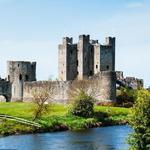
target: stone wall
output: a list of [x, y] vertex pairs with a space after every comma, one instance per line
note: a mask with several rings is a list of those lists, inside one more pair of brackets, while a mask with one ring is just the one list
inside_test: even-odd
[[70, 84], [72, 83], [69, 81], [34, 81], [32, 82], [25, 82], [24, 85], [23, 93], [24, 93], [23, 97], [23, 101], [25, 102], [29, 102], [33, 100], [33, 91], [38, 90], [36, 91], [43, 89], [41, 88], [50, 87], [53, 92], [50, 96], [51, 96], [53, 102], [58, 103], [67, 103], [68, 97], [68, 92], [67, 94]]
[[140, 89], [144, 87], [144, 83], [143, 79], [139, 79], [134, 77], [124, 77], [123, 72], [121, 71], [116, 71], [117, 83], [119, 83], [120, 81], [121, 86], [126, 86], [133, 89]]
[[[74, 86], [74, 81], [38, 81], [34, 82], [25, 82], [24, 85], [23, 94], [24, 92], [23, 101], [27, 102], [32, 100], [32, 93], [36, 88], [36, 90], [40, 90], [42, 88], [46, 85], [49, 85], [49, 87], [52, 87], [53, 93], [52, 95], [51, 93], [52, 100], [53, 102], [58, 103], [67, 103], [69, 100], [69, 93], [72, 86]], [[87, 88], [89, 88], [86, 90], [92, 91], [95, 87], [96, 92], [95, 97], [96, 98], [100, 101], [115, 101], [116, 97], [116, 76], [115, 72], [111, 72], [107, 71], [105, 72], [101, 72], [98, 74], [87, 80], [88, 84], [86, 83]], [[93, 86], [94, 85], [96, 86]]]
[[3, 79], [0, 79], [0, 95], [4, 96], [6, 100], [6, 102], [12, 101], [11, 100], [11, 83], [10, 82]]

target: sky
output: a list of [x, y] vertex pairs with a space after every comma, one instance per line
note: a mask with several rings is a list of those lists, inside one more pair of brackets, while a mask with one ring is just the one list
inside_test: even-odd
[[46, 80], [50, 78], [57, 78], [58, 74], [58, 46], [62, 41], [62, 37], [73, 37], [75, 44], [78, 40], [78, 36], [84, 34], [89, 34], [92, 39], [98, 39], [100, 43], [104, 43], [105, 37], [110, 36], [116, 37], [116, 70], [124, 72], [124, 76], [132, 76], [144, 79], [145, 87], [150, 86], [150, 66], [149, 68], [150, 60], [150, 0], [0, 0], [0, 76], [5, 78], [7, 69], [6, 64], [7, 60], [30, 61], [37, 61], [37, 80]]

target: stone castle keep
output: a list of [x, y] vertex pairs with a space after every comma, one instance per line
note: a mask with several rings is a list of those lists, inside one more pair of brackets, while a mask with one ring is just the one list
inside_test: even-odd
[[[97, 98], [102, 101], [115, 101], [116, 97], [116, 84], [123, 86], [127, 86], [133, 88], [143, 87], [143, 80], [138, 79], [134, 78], [124, 78], [122, 72], [115, 72], [115, 38], [107, 37], [104, 44], [100, 44], [97, 40], [90, 40], [90, 35], [80, 35], [78, 43], [73, 43], [73, 39], [68, 37], [63, 38], [62, 44], [59, 45], [58, 59], [59, 81], [36, 81], [36, 62], [12, 61], [7, 61], [7, 75], [6, 79], [0, 79], [0, 95], [3, 95], [6, 99], [6, 101], [24, 101], [24, 102], [32, 100], [32, 93], [33, 89], [38, 89], [42, 88], [45, 83], [53, 86], [53, 101], [56, 102], [66, 103], [69, 99], [68, 92], [73, 83], [73, 80], [83, 80], [85, 79], [94, 82], [97, 86], [97, 94], [98, 92]], [[90, 86], [89, 84], [89, 88], [93, 88]]]
[[63, 38], [63, 42], [59, 47], [59, 79], [63, 80], [64, 81], [72, 80], [76, 79], [81, 80], [88, 77], [98, 73], [98, 72], [105, 71], [115, 71], [115, 38], [107, 37], [104, 45], [99, 44], [97, 40], [90, 40], [90, 36], [88, 35], [80, 35], [79, 38], [79, 42], [76, 44], [73, 43], [73, 39], [67, 37]]

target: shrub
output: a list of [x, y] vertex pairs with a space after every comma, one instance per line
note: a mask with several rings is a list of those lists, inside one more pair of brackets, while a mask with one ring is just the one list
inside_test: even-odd
[[134, 130], [133, 134], [131, 134], [128, 141], [131, 146], [130, 150], [150, 150], [150, 92], [146, 90], [142, 90], [138, 92], [138, 95], [137, 100], [134, 106], [132, 111], [132, 115], [129, 123]]
[[94, 100], [92, 96], [90, 96], [83, 91], [80, 91], [74, 98], [74, 99], [71, 110], [70, 111], [72, 115], [83, 117], [91, 117], [93, 115], [94, 109]]
[[121, 88], [117, 91], [116, 104], [116, 105], [124, 107], [132, 107], [133, 106], [135, 101], [137, 97], [137, 94], [138, 90], [128, 89], [130, 88], [121, 87], [123, 88]]

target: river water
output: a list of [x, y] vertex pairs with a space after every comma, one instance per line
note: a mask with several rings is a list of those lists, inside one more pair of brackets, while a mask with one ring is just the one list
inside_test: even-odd
[[127, 138], [128, 134], [132, 132], [132, 129], [127, 126], [112, 126], [108, 127], [95, 128], [79, 131], [68, 131], [62, 132], [46, 133], [38, 134], [18, 135], [5, 137], [1, 137], [0, 140], [0, 150], [2, 149], [13, 150], [127, 150], [129, 146], [125, 143]]

